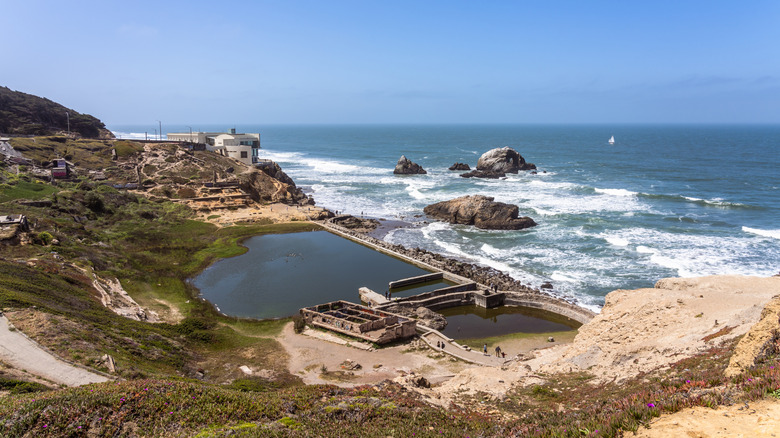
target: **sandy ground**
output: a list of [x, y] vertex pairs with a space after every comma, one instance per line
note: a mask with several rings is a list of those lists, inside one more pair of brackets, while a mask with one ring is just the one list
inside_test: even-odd
[[636, 435], [626, 434], [641, 438], [760, 438], [780, 437], [780, 400], [774, 399], [769, 399], [747, 404], [726, 407], [722, 406], [715, 409], [700, 407], [686, 409], [674, 414], [662, 416], [652, 421], [649, 429], [640, 429]]
[[278, 203], [264, 205], [255, 203], [250, 206], [233, 210], [226, 209], [198, 214], [196, 219], [222, 226], [227, 226], [241, 222], [252, 222], [262, 220], [269, 220], [275, 223], [295, 221], [305, 221], [317, 218], [320, 212], [324, 210], [323, 208], [314, 206], [294, 206]]
[[103, 376], [69, 364], [54, 356], [18, 331], [11, 330], [8, 321], [4, 316], [0, 316], [0, 359], [9, 366], [40, 377], [55, 383], [70, 386], [78, 386], [90, 383], [101, 382], [110, 380]]
[[[393, 379], [413, 372], [435, 382], [447, 378], [464, 369], [478, 366], [459, 361], [422, 345], [419, 341], [413, 343], [387, 347], [372, 351], [367, 351], [349, 346], [336, 344], [320, 339], [294, 333], [292, 322], [283, 329], [279, 342], [286, 348], [290, 358], [289, 365], [290, 372], [299, 376], [308, 384], [333, 383], [345, 386], [376, 383], [388, 379]], [[339, 376], [321, 372], [323, 365], [329, 371], [343, 371], [341, 364], [348, 359], [361, 365], [361, 370], [351, 370], [352, 375]]]

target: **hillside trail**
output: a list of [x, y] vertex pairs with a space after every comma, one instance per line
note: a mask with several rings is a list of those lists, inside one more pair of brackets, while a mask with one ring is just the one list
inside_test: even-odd
[[69, 386], [79, 386], [87, 384], [108, 381], [109, 378], [70, 364], [53, 355], [49, 352], [17, 330], [13, 330], [6, 317], [0, 314], [0, 360], [11, 366], [58, 384]]

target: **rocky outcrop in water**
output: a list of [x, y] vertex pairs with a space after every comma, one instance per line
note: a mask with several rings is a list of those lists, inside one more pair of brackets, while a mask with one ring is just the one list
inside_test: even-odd
[[533, 163], [527, 163], [523, 157], [515, 150], [509, 147], [493, 149], [487, 152], [480, 157], [477, 164], [476, 170], [462, 175], [462, 177], [497, 178], [503, 177], [508, 173], [517, 173], [521, 170], [532, 170], [537, 168]]
[[530, 217], [518, 217], [519, 208], [514, 205], [498, 202], [493, 202], [494, 198], [480, 195], [473, 195], [458, 198], [451, 200], [429, 205], [424, 208], [424, 213], [430, 217], [454, 224], [473, 225], [481, 229], [504, 230], [518, 230], [536, 226], [535, 222]]
[[469, 165], [466, 163], [455, 162], [452, 166], [448, 167], [450, 171], [458, 171], [471, 170]]
[[413, 162], [403, 155], [402, 155], [394, 169], [394, 174], [428, 174], [419, 164]]

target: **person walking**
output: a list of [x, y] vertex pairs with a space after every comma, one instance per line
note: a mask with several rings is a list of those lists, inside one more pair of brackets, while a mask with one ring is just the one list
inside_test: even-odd
[[488, 354], [487, 351], [487, 346], [485, 343], [483, 346], [483, 352], [486, 356]]
[[501, 350], [500, 346], [496, 346], [495, 349], [496, 357], [500, 357], [501, 351]]

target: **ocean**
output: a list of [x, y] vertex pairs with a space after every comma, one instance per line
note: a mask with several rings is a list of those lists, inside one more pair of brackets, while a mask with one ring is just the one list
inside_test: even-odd
[[[553, 293], [598, 311], [611, 290], [650, 287], [660, 278], [728, 274], [768, 276], [780, 273], [780, 126], [650, 125], [364, 125], [279, 126], [238, 125], [237, 132], [261, 132], [261, 157], [275, 160], [318, 205], [349, 214], [412, 222], [414, 226], [395, 229], [384, 238], [391, 243], [423, 248], [474, 263], [492, 266], [535, 288], [548, 281], [554, 285]], [[530, 216], [540, 225], [522, 231], [490, 231], [426, 220], [421, 214], [425, 205], [471, 194], [494, 196], [496, 201], [519, 205], [521, 216]], [[447, 169], [455, 162], [465, 162], [474, 168], [480, 155], [492, 148], [510, 146], [539, 168], [537, 174], [522, 172], [500, 180], [466, 179]], [[391, 172], [402, 154], [426, 168], [428, 175], [396, 176]], [[109, 126], [119, 137], [141, 137], [151, 129], [137, 126]], [[194, 130], [223, 131], [234, 126], [197, 126]], [[188, 132], [188, 126], [164, 126], [163, 132]], [[606, 143], [614, 135], [615, 145]]]

